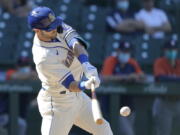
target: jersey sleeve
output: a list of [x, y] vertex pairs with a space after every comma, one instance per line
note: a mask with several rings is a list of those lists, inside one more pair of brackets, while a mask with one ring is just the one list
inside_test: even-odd
[[140, 66], [137, 62], [136, 60], [132, 59], [130, 59], [130, 63], [134, 66], [136, 74], [137, 73], [138, 74], [143, 73], [143, 72]]
[[112, 75], [115, 67], [116, 62], [117, 63], [114, 57], [113, 56], [109, 56], [111, 57], [106, 58], [103, 65], [101, 73], [103, 76]]
[[89, 46], [88, 42], [83, 39], [76, 31], [77, 30], [75, 30], [70, 26], [64, 23], [62, 23], [62, 27], [63, 31], [62, 33], [62, 37], [65, 41], [67, 43], [68, 47], [72, 49], [75, 43], [76, 42], [80, 42], [81, 44], [82, 45], [86, 48], [90, 47]]
[[154, 75], [157, 76], [163, 75], [167, 75], [164, 68], [163, 67], [164, 64], [163, 63], [161, 59], [157, 59], [154, 64], [154, 68], [153, 66], [154, 70]]

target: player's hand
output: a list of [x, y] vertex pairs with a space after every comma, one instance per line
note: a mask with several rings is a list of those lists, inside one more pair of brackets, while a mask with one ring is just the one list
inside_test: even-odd
[[96, 76], [92, 76], [91, 78], [84, 82], [84, 85], [86, 89], [91, 89], [91, 85], [94, 84], [96, 89], [98, 86], [99, 88], [100, 83], [100, 79]]
[[82, 67], [86, 77], [89, 79], [93, 76], [97, 76], [98, 78], [98, 73], [96, 67], [95, 67], [88, 62], [84, 62], [82, 65]]

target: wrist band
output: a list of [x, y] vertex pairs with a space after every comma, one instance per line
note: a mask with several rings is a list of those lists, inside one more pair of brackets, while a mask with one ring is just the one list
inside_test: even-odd
[[62, 84], [65, 88], [69, 89], [70, 84], [74, 81], [74, 78], [72, 74], [70, 74], [62, 83]]
[[78, 88], [83, 91], [86, 89], [85, 86], [85, 82], [84, 81], [80, 81], [78, 85]]
[[88, 56], [84, 54], [82, 54], [78, 56], [78, 59], [80, 62], [82, 64], [86, 62], [89, 62]]

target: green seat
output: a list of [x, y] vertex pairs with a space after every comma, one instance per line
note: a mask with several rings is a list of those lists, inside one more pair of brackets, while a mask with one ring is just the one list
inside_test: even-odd
[[113, 55], [115, 50], [118, 46], [120, 41], [127, 41], [131, 43], [134, 43], [132, 41], [135, 39], [131, 36], [125, 36], [119, 33], [109, 33], [108, 35], [107, 33], [106, 42], [106, 46], [105, 44], [106, 48], [105, 55], [106, 57], [110, 55]]
[[99, 1], [91, 0], [87, 0], [85, 1], [84, 2], [85, 5], [90, 5], [95, 4], [93, 5], [104, 6], [102, 7], [107, 6], [109, 6], [111, 4], [112, 6], [111, 1], [107, 0], [102, 0], [104, 1], [98, 0]]
[[162, 39], [150, 39], [146, 41], [141, 38], [137, 38], [134, 42], [135, 46], [135, 57], [141, 65], [153, 65], [153, 64], [155, 60], [156, 59], [162, 55], [162, 46], [164, 42], [164, 40]]
[[0, 15], [0, 31], [3, 32], [7, 32], [11, 34], [14, 33], [17, 37], [18, 28], [18, 24], [16, 23], [17, 17], [16, 17], [11, 14], [6, 12], [2, 12]]
[[16, 49], [17, 51], [16, 41], [14, 37], [9, 34], [10, 35], [4, 34], [3, 38], [0, 38], [0, 63], [3, 64], [11, 64], [15, 63], [16, 59]]
[[85, 32], [86, 31], [99, 32], [104, 33], [106, 28], [106, 20], [105, 20], [107, 15], [107, 11], [108, 9], [101, 7], [99, 7], [95, 5], [91, 5], [91, 6], [84, 7], [82, 11], [81, 18], [81, 31]]
[[56, 7], [54, 8], [55, 14], [61, 16], [65, 23], [69, 24], [69, 25], [78, 30], [79, 30], [80, 24], [80, 12], [81, 14], [82, 3], [78, 0], [61, 0], [63, 1], [58, 1]]
[[87, 33], [82, 33], [81, 35], [90, 45], [90, 47], [88, 49], [90, 61], [94, 64], [98, 66], [101, 66], [103, 62], [105, 49], [104, 43], [105, 35], [99, 33], [95, 33], [85, 32]]
[[105, 39], [106, 39], [105, 46], [105, 50], [104, 54], [105, 52], [105, 57], [112, 55], [113, 55], [113, 53], [118, 46], [121, 39], [122, 39], [122, 35], [118, 33], [111, 33], [107, 35]]

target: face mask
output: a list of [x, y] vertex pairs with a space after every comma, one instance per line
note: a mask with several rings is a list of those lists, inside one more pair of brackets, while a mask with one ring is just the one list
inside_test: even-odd
[[130, 54], [128, 53], [120, 53], [118, 56], [118, 60], [122, 63], [124, 64], [127, 63], [130, 57]]
[[127, 1], [119, 1], [118, 3], [117, 1], [117, 5], [118, 9], [127, 10], [129, 7], [129, 2]]
[[170, 60], [175, 60], [177, 58], [177, 54], [178, 54], [176, 50], [169, 50], [165, 52], [166, 59], [167, 58]]

